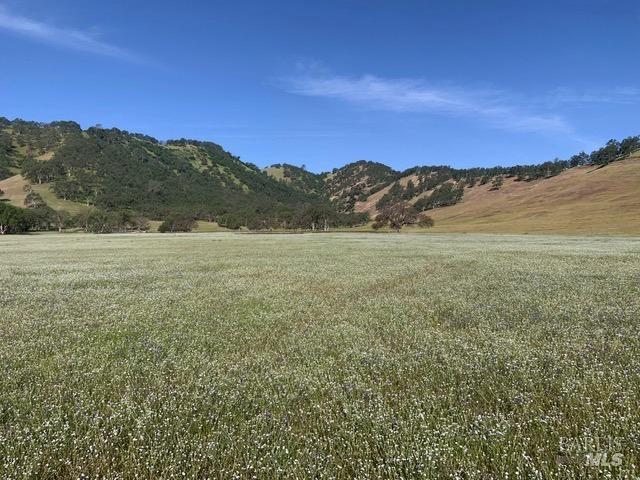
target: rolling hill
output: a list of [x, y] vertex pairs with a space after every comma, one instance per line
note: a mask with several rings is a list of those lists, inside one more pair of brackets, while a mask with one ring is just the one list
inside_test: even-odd
[[[461, 198], [451, 205], [436, 206], [425, 211], [437, 222], [433, 232], [509, 233], [620, 234], [640, 235], [640, 150], [636, 150], [610, 163], [599, 165], [580, 165], [530, 179], [518, 171], [466, 171], [459, 173], [445, 171], [442, 180], [434, 180], [435, 184], [429, 190], [407, 194], [409, 185], [418, 186], [427, 171], [427, 177], [436, 178], [439, 166], [431, 171], [411, 169], [402, 173], [372, 162], [357, 162], [322, 176], [327, 184], [327, 194], [343, 208], [351, 206], [356, 212], [365, 213], [374, 218], [378, 212], [380, 203], [386, 196], [394, 197], [392, 193], [396, 189], [395, 198], [403, 200], [415, 205], [422, 199], [428, 199], [445, 185], [455, 194], [457, 187], [462, 191]], [[493, 190], [492, 182], [499, 175], [504, 183], [499, 189]], [[476, 180], [470, 186], [467, 178], [475, 176]]]
[[[435, 232], [485, 233], [511, 233], [616, 234], [640, 235], [640, 153], [626, 158], [602, 167], [582, 166], [568, 169], [551, 178], [525, 182], [507, 178], [500, 190], [492, 191], [490, 184], [478, 185], [465, 189], [463, 199], [454, 205], [428, 210], [429, 215], [436, 221]], [[387, 187], [381, 191], [356, 204], [355, 210], [375, 215], [377, 202], [391, 188]], [[410, 178], [403, 176], [398, 182], [406, 183]], [[413, 197], [410, 202], [415, 203], [419, 197]]]
[[640, 137], [630, 137], [620, 142], [613, 140], [590, 154], [582, 152], [566, 160], [556, 160], [539, 164], [504, 167], [457, 169], [444, 165], [414, 167], [401, 172], [381, 163], [361, 160], [319, 175], [291, 164], [276, 164], [263, 170], [234, 156], [215, 143], [183, 139], [161, 142], [149, 136], [119, 130], [94, 127], [84, 130], [74, 122], [40, 123], [0, 118], [0, 200], [25, 208], [25, 201], [72, 214], [87, 212], [129, 212], [155, 220], [154, 226], [167, 217], [178, 214], [191, 216], [216, 229], [223, 227], [259, 229], [289, 228], [318, 229], [363, 226], [386, 206], [405, 201], [436, 220], [435, 232], [640, 234]]
[[[304, 222], [316, 224], [320, 212], [335, 225], [347, 224], [360, 217], [356, 214], [342, 215], [322, 193], [277, 180], [254, 165], [242, 161], [215, 143], [183, 139], [161, 142], [151, 137], [116, 129], [90, 128], [83, 131], [78, 124], [71, 122], [42, 123], [0, 119], [0, 188], [5, 192], [3, 198], [22, 208], [27, 195], [37, 196], [38, 204], [44, 203], [55, 210], [63, 209], [73, 213], [90, 207], [107, 212], [126, 211], [157, 220], [180, 214], [234, 228], [244, 226], [254, 228], [298, 226]], [[316, 190], [321, 190], [323, 183], [310, 173], [305, 180], [315, 182]]]

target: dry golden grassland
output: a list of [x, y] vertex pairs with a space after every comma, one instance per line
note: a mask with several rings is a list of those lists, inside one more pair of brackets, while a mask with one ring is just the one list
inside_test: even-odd
[[49, 184], [32, 184], [21, 175], [16, 175], [0, 181], [0, 189], [4, 192], [0, 199], [6, 200], [14, 206], [25, 208], [24, 204], [29, 188], [39, 194], [48, 206], [56, 210], [65, 210], [72, 214], [76, 214], [84, 210], [95, 208], [80, 203], [62, 199], [57, 197], [51, 189]]
[[[640, 235], [640, 153], [627, 159], [615, 162], [602, 168], [590, 166], [570, 169], [553, 178], [528, 182], [516, 182], [513, 178], [505, 179], [504, 186], [498, 191], [491, 191], [490, 183], [465, 189], [463, 200], [455, 205], [428, 211], [437, 223], [433, 231], [444, 233], [576, 234], [591, 235]], [[391, 187], [387, 187], [355, 206], [358, 211], [368, 211], [372, 217], [376, 214], [375, 205]], [[400, 182], [405, 184], [409, 177], [404, 177]]]
[[553, 178], [531, 182], [517, 182], [508, 178], [500, 191], [489, 191], [490, 185], [478, 186], [466, 190], [462, 202], [453, 206], [435, 210], [432, 215], [436, 222], [436, 231], [446, 232], [493, 233], [540, 233], [640, 235], [640, 159], [634, 158], [613, 163], [603, 168], [585, 167], [570, 169]]

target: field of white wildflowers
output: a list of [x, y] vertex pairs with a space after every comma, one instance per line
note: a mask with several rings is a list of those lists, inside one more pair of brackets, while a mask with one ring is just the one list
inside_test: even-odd
[[170, 235], [147, 234], [138, 236], [42, 235], [0, 238], [0, 478], [364, 478], [638, 478], [640, 466], [640, 239], [612, 238], [388, 234], [258, 235], [226, 234]]

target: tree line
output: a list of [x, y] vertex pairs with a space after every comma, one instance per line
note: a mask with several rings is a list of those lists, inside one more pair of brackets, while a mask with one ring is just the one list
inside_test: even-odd
[[[183, 139], [161, 142], [151, 137], [122, 130], [94, 127], [84, 130], [75, 122], [40, 123], [0, 118], [0, 180], [19, 171], [32, 183], [46, 183], [58, 197], [85, 205], [92, 218], [67, 220], [77, 228], [99, 232], [141, 230], [141, 223], [132, 219], [161, 220], [167, 232], [188, 229], [197, 220], [214, 221], [229, 229], [248, 228], [254, 230], [287, 229], [304, 229], [319, 231], [337, 227], [358, 225], [368, 221], [367, 215], [353, 212], [356, 203], [391, 185], [376, 205], [378, 211], [419, 197], [413, 208], [419, 213], [459, 202], [466, 188], [488, 184], [491, 190], [500, 190], [504, 178], [513, 177], [514, 181], [530, 181], [554, 176], [566, 169], [583, 165], [606, 165], [640, 149], [640, 136], [629, 137], [619, 141], [613, 140], [589, 154], [581, 152], [565, 160], [555, 160], [535, 165], [518, 165], [507, 167], [456, 169], [445, 165], [417, 167], [398, 172], [381, 163], [361, 161], [318, 175], [288, 164], [274, 165], [282, 169], [286, 181], [276, 180], [254, 165], [241, 160], [215, 143]], [[54, 229], [60, 224], [45, 204], [30, 193], [26, 212], [11, 210], [12, 226], [6, 231]], [[406, 183], [400, 185], [399, 178], [411, 177]], [[3, 204], [4, 211], [9, 213], [9, 206]]]
[[517, 182], [523, 181], [528, 182], [540, 179], [550, 178], [569, 168], [588, 165], [603, 166], [623, 158], [640, 149], [640, 136], [631, 136], [621, 141], [611, 140], [604, 146], [589, 154], [582, 152], [572, 156], [567, 160], [558, 159], [534, 165], [519, 165], [504, 167], [457, 169], [447, 166], [427, 166], [410, 168], [399, 174], [399, 178], [411, 176], [404, 186], [398, 181], [394, 182], [387, 193], [375, 204], [378, 210], [403, 201], [409, 200], [426, 192], [432, 192], [416, 201], [414, 205], [418, 211], [422, 211], [455, 204], [461, 200], [464, 194], [464, 188], [491, 183], [490, 190], [498, 190], [502, 187], [504, 178], [512, 178]]
[[[327, 213], [320, 222], [334, 227], [350, 225], [362, 221], [362, 216], [351, 213], [340, 213], [327, 197], [315, 191], [308, 191], [299, 181], [294, 185], [275, 180], [254, 165], [242, 161], [214, 143], [181, 139], [161, 143], [153, 138], [116, 129], [105, 129], [95, 127], [84, 130], [65, 129], [65, 139], [48, 161], [29, 156], [21, 161], [22, 174], [33, 183], [47, 183], [58, 197], [87, 205], [106, 212], [127, 210], [155, 220], [163, 220], [176, 215], [217, 222], [230, 228], [316, 228], [319, 223], [309, 211], [320, 208]], [[310, 176], [306, 171], [304, 182], [312, 184]]]
[[107, 212], [95, 209], [88, 209], [73, 215], [64, 210], [54, 210], [47, 206], [32, 208], [22, 208], [14, 206], [6, 202], [0, 202], [0, 235], [31, 232], [54, 231], [62, 231], [68, 229], [73, 229], [91, 233], [116, 233], [143, 232], [149, 230], [149, 220], [133, 212], [123, 210], [121, 211]]

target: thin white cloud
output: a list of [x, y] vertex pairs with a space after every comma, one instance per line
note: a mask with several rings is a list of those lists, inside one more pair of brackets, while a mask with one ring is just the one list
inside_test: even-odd
[[552, 92], [540, 102], [552, 106], [566, 104], [602, 104], [631, 105], [640, 103], [640, 88], [632, 87], [623, 87], [619, 86], [603, 90], [579, 90], [571, 88], [559, 88]]
[[369, 75], [358, 77], [332, 76], [323, 73], [314, 75], [305, 74], [284, 80], [284, 88], [294, 94], [307, 96], [331, 98], [349, 102], [371, 109], [396, 112], [421, 112], [470, 118], [483, 122], [495, 128], [519, 131], [549, 133], [569, 133], [572, 129], [561, 116], [532, 113], [522, 106], [512, 105], [510, 96], [499, 91], [466, 89], [454, 87], [434, 87], [421, 80], [411, 79], [387, 79]]
[[46, 43], [90, 53], [138, 63], [145, 62], [142, 58], [127, 50], [103, 41], [88, 32], [72, 29], [62, 28], [12, 13], [2, 5], [0, 5], [0, 30], [23, 36]]

